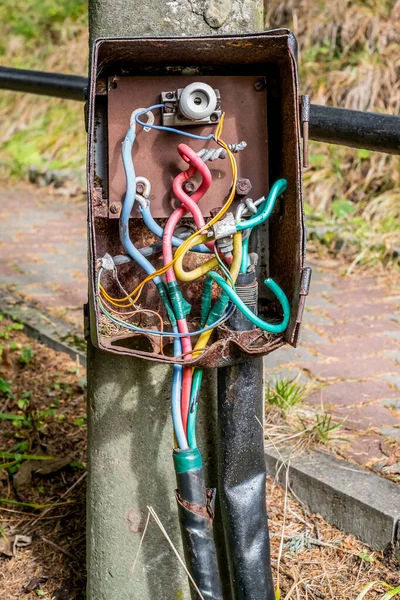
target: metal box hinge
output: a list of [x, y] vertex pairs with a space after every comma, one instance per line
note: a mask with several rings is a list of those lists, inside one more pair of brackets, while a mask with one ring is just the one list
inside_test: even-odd
[[305, 267], [302, 272], [300, 287], [299, 295], [300, 295], [299, 305], [297, 314], [296, 323], [300, 324], [302, 321], [304, 310], [306, 298], [309, 292], [310, 285], [311, 279], [312, 269], [308, 267]]
[[301, 126], [303, 141], [303, 167], [306, 168], [309, 166], [309, 160], [308, 156], [309, 152], [309, 132], [310, 110], [310, 95], [301, 95], [300, 98], [300, 118]]

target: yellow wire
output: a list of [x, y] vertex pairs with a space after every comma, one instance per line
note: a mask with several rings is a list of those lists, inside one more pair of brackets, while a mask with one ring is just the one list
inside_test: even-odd
[[[193, 281], [198, 278], [205, 275], [209, 271], [218, 265], [218, 261], [216, 258], [212, 258], [190, 271], [184, 271], [183, 266], [184, 254], [180, 256], [178, 256], [174, 266], [174, 270], [177, 278], [182, 281], [189, 282]], [[189, 246], [188, 252], [195, 246], [199, 244], [204, 244], [211, 239], [205, 234], [199, 234], [194, 237]]]
[[[242, 257], [242, 232], [237, 232], [233, 237], [233, 258], [232, 263], [230, 269], [230, 273], [234, 284], [236, 282], [240, 269]], [[195, 358], [204, 350], [211, 336], [213, 329], [207, 331], [202, 333], [196, 343], [193, 349], [192, 357]]]
[[177, 249], [172, 261], [153, 273], [147, 276], [130, 294], [120, 299], [110, 297], [101, 285], [101, 290], [103, 294], [107, 294], [107, 298], [109, 302], [115, 302], [120, 303], [135, 297], [131, 302], [136, 303], [145, 284], [152, 280], [155, 276], [160, 276], [173, 266], [179, 257], [187, 252], [192, 240], [198, 235], [202, 233], [214, 224], [224, 215], [231, 205], [234, 199], [236, 191], [237, 175], [237, 167], [235, 158], [229, 147], [220, 137], [222, 129], [225, 114], [224, 112], [216, 131], [216, 140], [218, 144], [226, 150], [229, 159], [232, 172], [232, 184], [228, 198], [224, 205], [215, 217], [211, 219], [208, 223], [188, 237]]

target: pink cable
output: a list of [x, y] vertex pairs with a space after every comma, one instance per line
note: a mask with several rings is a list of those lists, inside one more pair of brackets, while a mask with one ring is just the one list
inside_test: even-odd
[[[197, 203], [204, 195], [210, 187], [212, 180], [210, 171], [202, 159], [189, 147], [185, 144], [180, 144], [177, 149], [182, 158], [189, 164], [189, 168], [175, 177], [173, 184], [173, 192], [177, 199], [181, 202], [182, 206], [173, 211], [165, 226], [162, 242], [164, 264], [167, 264], [173, 260], [172, 237], [178, 223], [185, 213], [190, 211], [198, 228], [204, 227], [205, 222]], [[183, 367], [181, 403], [182, 420], [185, 432], [187, 434], [187, 423], [189, 411], [192, 380], [192, 367]], [[193, 177], [199, 171], [202, 177], [201, 186], [189, 197], [182, 188], [183, 183]], [[186, 359], [190, 359], [192, 348], [191, 337], [181, 337], [182, 349]], [[177, 320], [178, 329], [180, 333], [189, 333], [186, 318]], [[166, 271], [167, 283], [176, 281], [173, 266]], [[213, 248], [213, 242], [209, 242], [207, 246]]]

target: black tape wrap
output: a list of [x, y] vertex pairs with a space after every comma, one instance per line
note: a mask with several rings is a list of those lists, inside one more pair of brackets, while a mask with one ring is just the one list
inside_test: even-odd
[[[182, 539], [187, 567], [205, 600], [222, 600], [222, 594], [212, 529], [213, 524], [215, 497], [215, 490], [205, 490], [203, 469], [177, 474], [178, 489], [176, 494]], [[193, 600], [200, 600], [200, 597], [191, 584], [191, 596]]]
[[[264, 454], [264, 434], [262, 425], [264, 409], [263, 368], [262, 358], [256, 358], [244, 363], [220, 369], [218, 381], [218, 492], [221, 510], [233, 600], [275, 600], [270, 560], [270, 551], [266, 505], [266, 470]], [[254, 327], [241, 313], [235, 314], [229, 322], [229, 327], [236, 330], [250, 329]], [[254, 284], [255, 274], [239, 275], [237, 283], [242, 286]], [[256, 313], [256, 306], [249, 303], [250, 308]]]

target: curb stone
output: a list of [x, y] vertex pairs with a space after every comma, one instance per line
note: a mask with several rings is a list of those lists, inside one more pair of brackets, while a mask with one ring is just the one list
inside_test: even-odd
[[[400, 486], [375, 474], [368, 470], [321, 451], [313, 451], [290, 459], [289, 482], [290, 488], [298, 498], [302, 502], [314, 513], [319, 513], [326, 521], [347, 533], [354, 535], [373, 549], [395, 553], [396, 558], [400, 561]], [[290, 448], [279, 453], [273, 449], [267, 449], [265, 453], [268, 474], [275, 476], [284, 485], [285, 471], [282, 467], [282, 460], [287, 461], [290, 456]]]
[[[290, 488], [298, 498], [302, 502], [313, 512], [321, 514], [324, 519], [344, 531], [357, 537], [374, 549], [386, 551], [394, 550], [396, 557], [400, 562], [400, 486], [374, 474], [368, 470], [321, 451], [314, 451], [290, 460]], [[74, 334], [70, 325], [55, 317], [46, 315], [42, 310], [27, 304], [18, 296], [9, 291], [0, 289], [0, 312], [23, 323], [25, 333], [30, 337], [59, 352], [67, 353], [72, 359], [78, 359], [81, 365], [86, 367], [86, 354], [64, 340]], [[279, 482], [284, 483], [285, 473], [282, 468], [282, 460], [289, 460], [290, 448], [279, 453], [272, 449], [265, 450], [265, 456], [268, 474], [277, 476]]]
[[56, 351], [66, 353], [74, 360], [78, 359], [80, 364], [86, 368], [86, 353], [81, 349], [66, 341], [68, 339], [76, 339], [83, 342], [83, 337], [81, 333], [74, 331], [73, 326], [51, 315], [47, 315], [44, 311], [32, 305], [27, 304], [21, 297], [7, 290], [0, 289], [0, 313], [19, 321], [24, 324], [24, 333], [33, 339], [37, 340], [46, 346]]

